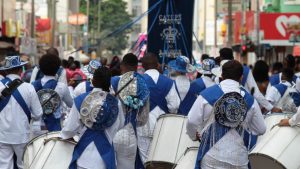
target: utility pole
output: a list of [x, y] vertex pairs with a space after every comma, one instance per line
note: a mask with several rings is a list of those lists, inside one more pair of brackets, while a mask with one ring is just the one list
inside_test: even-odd
[[255, 13], [257, 14], [256, 18], [257, 16], [256, 21], [256, 32], [257, 36], [256, 34], [257, 38], [256, 40], [257, 48], [257, 56], [261, 55], [260, 54], [260, 1], [258, 0], [256, 0], [256, 8], [257, 12]]
[[86, 29], [85, 36], [86, 45], [85, 43], [85, 49], [84, 49], [86, 54], [88, 54], [89, 42], [88, 43], [89, 37], [89, 10], [90, 4], [89, 0], [86, 0], [87, 9], [86, 13], [87, 12], [86, 16], [87, 15]]
[[52, 34], [51, 32], [52, 36], [52, 40], [51, 47], [54, 47], [55, 46], [55, 42], [56, 38], [55, 34], [56, 30], [55, 32], [56, 28], [56, 3], [57, 1], [55, 0], [50, 1], [52, 2]]
[[203, 53], [206, 53], [206, 29], [207, 15], [206, 17], [207, 13], [206, 15], [207, 11], [207, 0], [204, 0], [204, 12], [203, 10], [204, 14], [204, 20], [203, 25], [204, 23], [203, 28], [204, 28], [203, 31]]
[[232, 1], [230, 0], [228, 0], [228, 41], [227, 46], [230, 47], [232, 46], [233, 37], [232, 39], [233, 30], [232, 27], [233, 29], [232, 25], [233, 21], [232, 23]]
[[217, 26], [218, 12], [217, 14], [218, 8], [217, 10], [218, 7], [217, 0], [215, 0], [214, 3], [215, 3], [214, 16], [215, 20], [214, 18], [214, 36], [215, 34], [214, 39], [214, 41], [215, 51], [218, 45], [217, 42]]
[[32, 0], [31, 5], [31, 38], [35, 38], [35, 0]]

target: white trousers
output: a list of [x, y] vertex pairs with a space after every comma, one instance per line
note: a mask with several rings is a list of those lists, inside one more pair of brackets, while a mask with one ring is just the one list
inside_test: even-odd
[[23, 169], [23, 163], [22, 158], [25, 146], [27, 145], [25, 144], [10, 144], [0, 143], [0, 168], [3, 169], [14, 169], [14, 162], [13, 155], [16, 154], [17, 160], [17, 165], [19, 169]]

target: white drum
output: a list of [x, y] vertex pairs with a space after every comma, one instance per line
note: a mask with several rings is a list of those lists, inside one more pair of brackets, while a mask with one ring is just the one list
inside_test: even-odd
[[27, 169], [55, 169], [53, 168], [60, 169], [67, 169], [71, 161], [74, 148], [76, 144], [77, 143], [65, 140], [63, 141], [55, 138], [60, 137], [60, 133], [58, 132], [53, 132], [51, 133], [47, 133], [37, 137], [33, 139], [26, 145], [24, 155], [23, 154], [24, 168]]
[[174, 168], [177, 169], [191, 169], [195, 168], [196, 161], [198, 152], [198, 147], [191, 147], [193, 148], [188, 148], [184, 154], [184, 155], [179, 161], [176, 167]]
[[300, 159], [299, 161], [300, 154], [300, 127], [280, 127], [276, 126], [280, 121], [281, 119], [290, 117], [290, 114], [273, 114], [265, 118], [267, 129], [265, 134], [259, 137], [257, 143], [255, 147], [251, 152], [249, 156], [250, 161], [252, 169], [300, 169]]
[[145, 165], [147, 169], [171, 169], [175, 167], [179, 160], [184, 154], [187, 148], [192, 147], [199, 147], [200, 142], [196, 141], [192, 141], [186, 133], [186, 129], [187, 117], [178, 115], [169, 114], [160, 116], [157, 122], [154, 130], [153, 139], [150, 147], [150, 151], [148, 155], [148, 158]]

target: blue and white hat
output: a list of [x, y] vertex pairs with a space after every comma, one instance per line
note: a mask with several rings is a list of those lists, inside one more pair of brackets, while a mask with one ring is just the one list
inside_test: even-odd
[[170, 68], [176, 71], [184, 73], [190, 73], [195, 71], [195, 67], [194, 66], [190, 64], [190, 60], [185, 56], [178, 56], [176, 59], [169, 62], [168, 65]]
[[21, 61], [20, 56], [7, 56], [6, 58], [5, 56], [5, 60], [4, 63], [2, 67], [0, 67], [0, 70], [7, 70], [19, 67], [21, 67], [27, 64], [29, 62], [25, 62]]
[[216, 67], [215, 61], [212, 59], [204, 59], [202, 62], [201, 66], [196, 66], [196, 69], [199, 73], [208, 75], [212, 74], [212, 69]]
[[93, 78], [93, 73], [94, 75], [95, 70], [102, 66], [102, 65], [99, 61], [95, 60], [91, 60], [88, 65], [83, 68], [83, 73], [88, 77], [86, 78], [91, 79]]

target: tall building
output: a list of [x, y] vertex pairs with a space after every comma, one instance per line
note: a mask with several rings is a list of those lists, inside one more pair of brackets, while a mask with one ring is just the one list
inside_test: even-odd
[[[132, 17], [134, 20], [137, 16], [138, 17], [143, 13], [148, 10], [148, 1], [142, 0], [125, 0], [123, 1], [127, 2], [127, 10], [128, 12]], [[147, 16], [144, 17], [144, 18], [137, 23], [133, 25], [132, 30], [133, 30], [129, 35], [129, 43], [130, 47], [135, 43], [141, 33], [147, 33]]]

